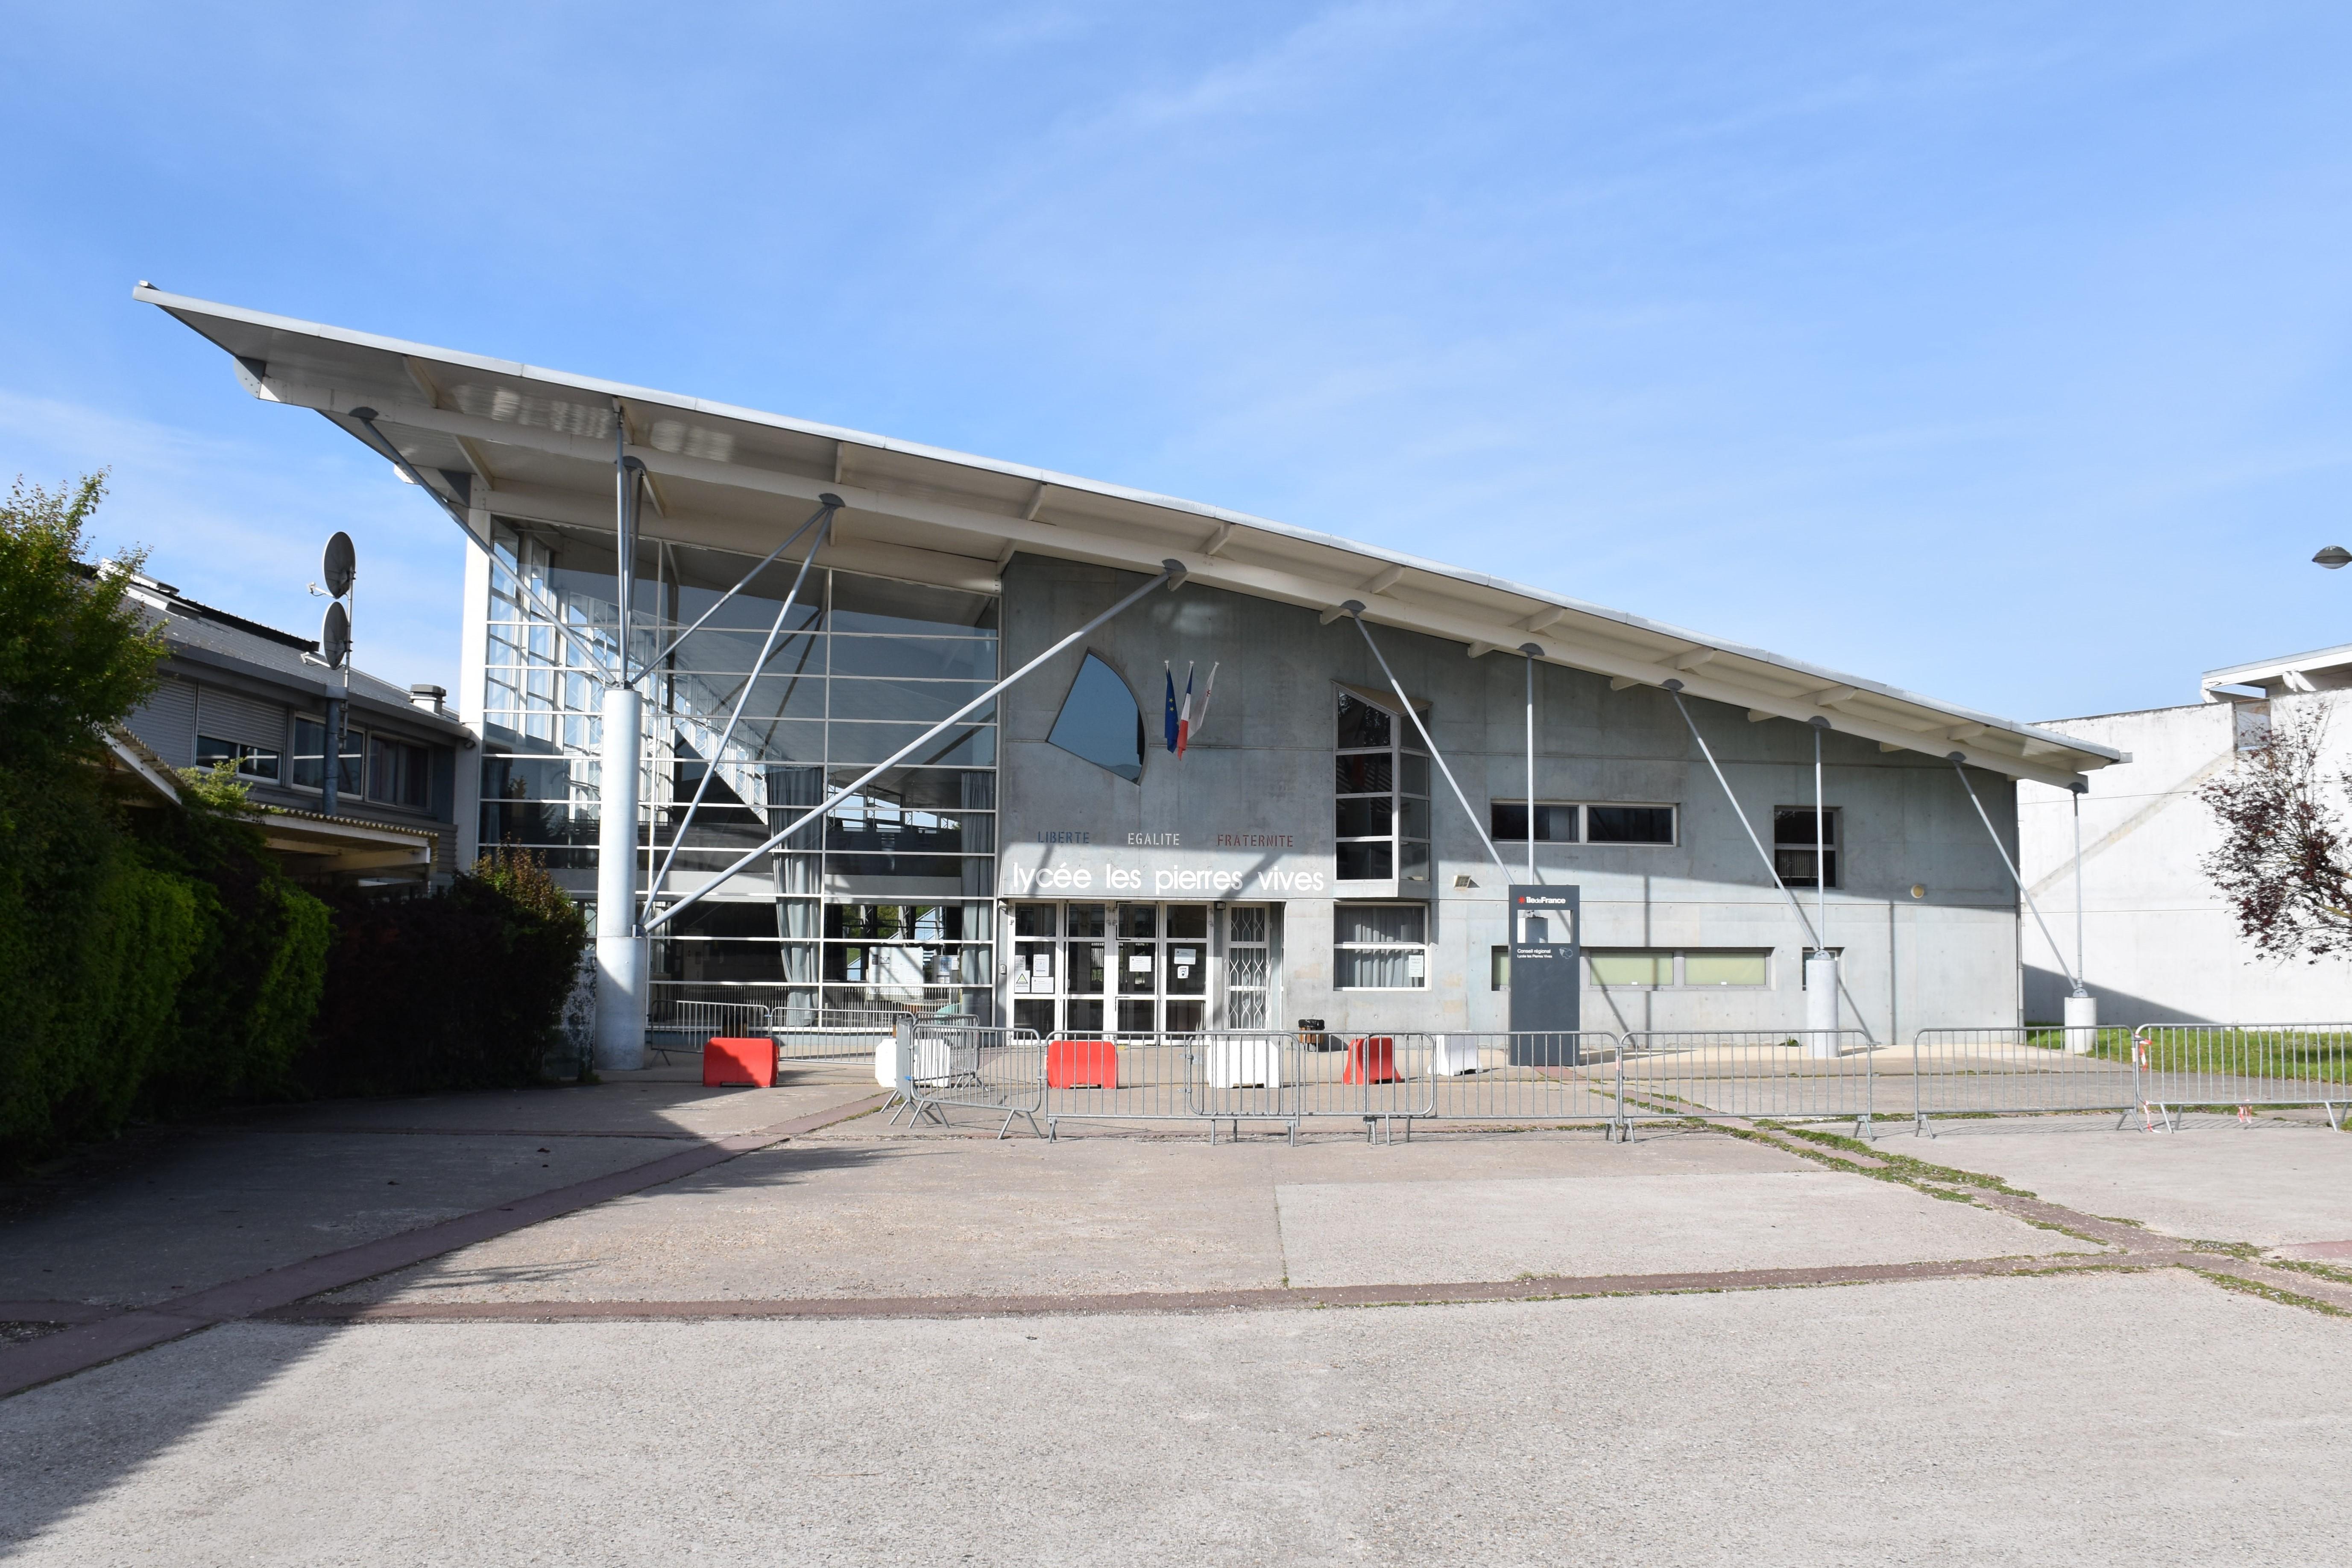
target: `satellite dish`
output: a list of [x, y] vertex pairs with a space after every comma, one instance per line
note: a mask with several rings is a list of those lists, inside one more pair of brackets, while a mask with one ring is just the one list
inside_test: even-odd
[[322, 570], [325, 585], [332, 597], [341, 598], [349, 594], [355, 577], [355, 548], [348, 532], [337, 531], [328, 542], [322, 557]]
[[341, 668], [351, 650], [351, 628], [348, 612], [341, 602], [329, 605], [322, 619], [320, 637], [321, 657], [330, 668]]

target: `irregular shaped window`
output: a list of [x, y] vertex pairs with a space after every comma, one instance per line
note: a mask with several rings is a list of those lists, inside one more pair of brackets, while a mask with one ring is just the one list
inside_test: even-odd
[[1145, 735], [1140, 708], [1128, 686], [1103, 660], [1087, 653], [1048, 736], [1049, 742], [1133, 783], [1139, 783], [1142, 771]]

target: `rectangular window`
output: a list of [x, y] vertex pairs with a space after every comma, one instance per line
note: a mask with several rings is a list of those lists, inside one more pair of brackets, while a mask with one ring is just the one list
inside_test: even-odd
[[425, 748], [378, 736], [370, 736], [368, 742], [368, 797], [373, 801], [424, 810], [429, 800], [429, 759]]
[[[1670, 846], [1676, 842], [1676, 807], [1670, 805], [1633, 805], [1538, 801], [1535, 805], [1536, 843]], [[1527, 843], [1528, 805], [1516, 797], [1490, 801], [1490, 834], [1496, 842]]]
[[1426, 883], [1431, 877], [1430, 760], [1406, 739], [1408, 720], [1381, 705], [1342, 689], [1337, 696], [1335, 773], [1336, 875], [1339, 880]]
[[[1535, 809], [1536, 843], [1576, 843], [1580, 841], [1579, 821], [1580, 807], [1573, 803], [1536, 802]], [[1528, 804], [1522, 799], [1500, 799], [1490, 802], [1490, 837], [1496, 842], [1526, 842], [1528, 837]]]
[[1839, 863], [1841, 809], [1832, 807], [1820, 813], [1822, 854], [1817, 858], [1822, 878], [1817, 881], [1816, 813], [1812, 807], [1778, 806], [1774, 808], [1774, 867], [1782, 883], [1790, 888], [1815, 888], [1824, 881], [1829, 889], [1842, 886]]
[[[294, 752], [291, 760], [289, 783], [306, 789], [323, 788], [323, 764], [326, 750], [326, 727], [323, 721], [299, 717], [294, 721]], [[365, 735], [346, 726], [337, 784], [340, 793], [355, 797], [361, 794], [363, 771]]]
[[1344, 903], [1334, 905], [1334, 983], [1338, 989], [1424, 989], [1427, 985], [1428, 954], [1428, 906], [1417, 903], [1375, 904]]
[[1587, 805], [1585, 810], [1587, 842], [1593, 844], [1671, 845], [1675, 842], [1675, 807], [1659, 805]]
[[236, 773], [242, 777], [276, 781], [280, 777], [280, 756], [278, 751], [247, 742], [228, 741], [200, 735], [196, 738], [195, 759], [197, 767], [210, 769], [234, 762]]
[[1507, 945], [1497, 945], [1490, 948], [1490, 991], [1499, 992], [1509, 988], [1510, 948]]
[[1586, 956], [1590, 983], [1604, 988], [1685, 989], [1769, 988], [1770, 984], [1770, 950], [1747, 949], [1607, 949], [1588, 951]]

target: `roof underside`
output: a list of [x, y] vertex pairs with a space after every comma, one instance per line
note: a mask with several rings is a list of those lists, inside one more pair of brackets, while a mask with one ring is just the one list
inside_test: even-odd
[[954, 587], [995, 591], [1003, 563], [1023, 552], [1156, 574], [1171, 555], [1202, 584], [1322, 611], [1360, 599], [1367, 620], [1460, 642], [1472, 658], [1535, 642], [1545, 660], [1607, 676], [1622, 687], [1679, 680], [1690, 694], [1744, 708], [1751, 719], [1827, 720], [1835, 730], [1939, 757], [1959, 751], [1972, 765], [2057, 784], [2120, 759], [2107, 748], [1479, 574], [1181, 500], [753, 411], [188, 299], [141, 286], [133, 296], [165, 310], [230, 354], [239, 381], [257, 398], [313, 409], [373, 447], [351, 409], [374, 408], [377, 426], [486, 536], [491, 516], [613, 541], [616, 421], [625, 421], [625, 452], [645, 463], [650, 495], [640, 534], [684, 549], [761, 556], [809, 515], [822, 491], [845, 500], [825, 560], [845, 569]]

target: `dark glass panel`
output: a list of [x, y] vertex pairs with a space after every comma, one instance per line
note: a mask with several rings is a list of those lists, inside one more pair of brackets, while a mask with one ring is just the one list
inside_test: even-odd
[[994, 681], [997, 677], [997, 646], [992, 638], [896, 638], [867, 637], [841, 637], [831, 639], [831, 673], [842, 676]]
[[1336, 792], [1341, 795], [1387, 793], [1392, 789], [1393, 771], [1391, 754], [1385, 752], [1339, 756], [1336, 760]]
[[1391, 715], [1386, 710], [1344, 691], [1338, 696], [1337, 745], [1341, 748], [1386, 746], [1391, 743], [1393, 722]]
[[1587, 842], [1594, 844], [1671, 844], [1674, 840], [1674, 808], [1660, 806], [1590, 805], [1585, 808]]
[[1082, 662], [1048, 736], [1048, 742], [1132, 783], [1140, 781], [1146, 736], [1140, 709], [1129, 687], [1108, 665], [1090, 652]]
[[997, 624], [997, 602], [995, 597], [835, 571], [832, 577], [831, 624], [835, 630], [908, 634], [992, 631]]
[[1345, 842], [1337, 845], [1337, 878], [1342, 880], [1388, 880], [1393, 876], [1392, 847], [1386, 841], [1374, 840], [1350, 843]]
[[1336, 802], [1337, 835], [1342, 838], [1372, 837], [1390, 833], [1391, 824], [1391, 801], [1388, 796], [1343, 797]]

